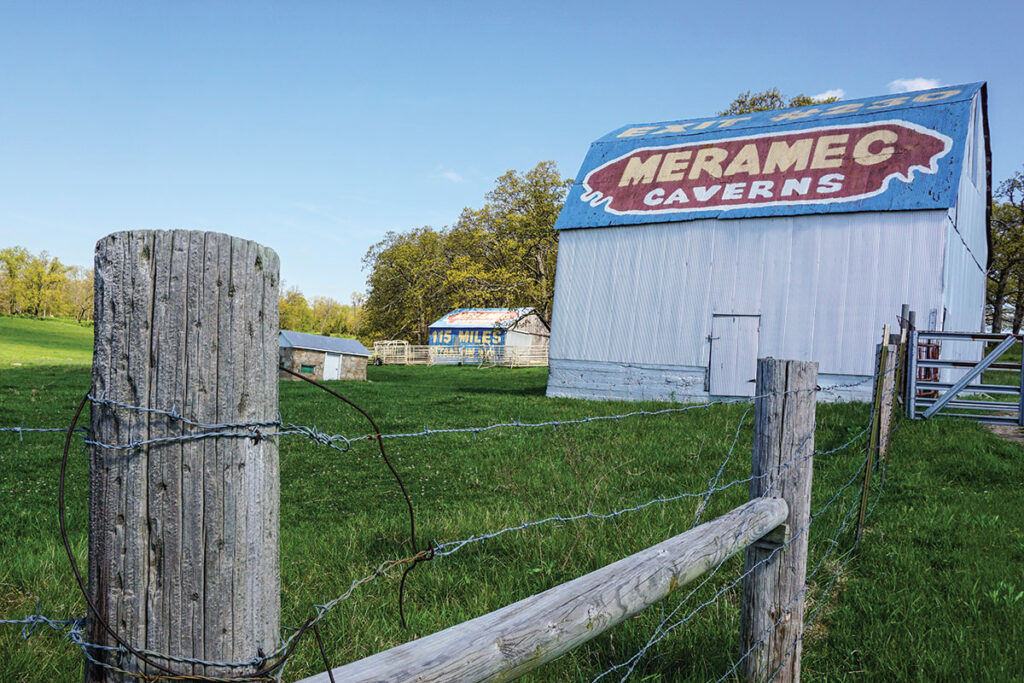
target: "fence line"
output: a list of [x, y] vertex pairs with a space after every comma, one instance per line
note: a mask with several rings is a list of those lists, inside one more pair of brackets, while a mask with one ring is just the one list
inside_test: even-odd
[[[170, 441], [220, 437], [257, 439], [288, 435], [303, 435], [317, 443], [345, 451], [353, 441], [374, 439], [374, 434], [353, 438], [322, 433], [318, 428], [285, 423], [281, 420], [246, 423], [207, 424], [185, 418], [173, 407], [167, 410], [135, 406], [89, 395], [91, 402], [116, 408], [160, 415], [198, 429], [209, 430], [196, 434], [180, 435], [124, 444], [99, 444], [84, 438], [86, 444], [121, 450]], [[509, 532], [555, 523], [565, 523], [590, 519], [604, 520], [657, 505], [689, 498], [703, 498], [693, 522], [696, 527], [712, 495], [753, 480], [753, 476], [719, 485], [721, 477], [735, 449], [746, 418], [752, 408], [752, 403], [740, 418], [727, 454], [705, 490], [656, 498], [637, 505], [602, 514], [589, 511], [578, 515], [556, 515], [456, 541], [450, 541], [434, 546], [434, 557], [449, 556], [469, 545], [491, 539]], [[502, 428], [536, 428], [549, 426], [578, 425], [607, 420], [620, 420], [641, 416], [657, 416], [708, 408], [733, 401], [719, 401], [653, 411], [643, 410], [614, 415], [601, 415], [575, 419], [537, 423], [508, 422], [479, 427], [451, 428], [410, 433], [386, 434], [379, 438], [408, 438], [457, 433], [477, 433]], [[65, 633], [65, 639], [79, 646], [89, 661], [103, 666], [89, 654], [89, 650], [105, 650], [128, 654], [124, 648], [99, 645], [85, 641], [83, 619], [56, 620], [45, 617], [37, 605], [37, 613], [18, 620], [0, 620], [0, 624], [21, 624], [27, 639], [40, 624]], [[344, 593], [330, 601], [314, 606], [316, 611], [315, 623], [325, 617], [336, 605], [352, 596], [360, 586], [392, 573], [394, 569], [416, 560], [416, 556], [386, 562], [376, 568], [373, 573], [352, 582]], [[274, 653], [243, 662], [219, 662], [177, 657], [143, 650], [139, 651], [171, 661], [229, 668], [251, 666], [284, 653], [297, 637], [293, 633]], [[785, 466], [814, 455], [828, 455], [849, 448], [870, 430], [870, 424], [843, 444], [826, 451], [818, 450], [790, 461]], [[66, 428], [42, 428], [2, 427], [0, 431], [18, 433], [21, 438], [23, 433], [68, 432]], [[872, 379], [859, 382], [832, 386], [821, 390], [860, 385]], [[852, 484], [846, 483], [821, 512]], [[652, 645], [666, 636], [655, 631]], [[266, 427], [278, 427], [276, 431], [262, 432]], [[246, 432], [228, 432], [227, 429], [246, 429]], [[338, 440], [346, 443], [344, 448], [337, 447]], [[74, 430], [88, 434], [88, 428]]]
[[[614, 421], [637, 417], [653, 417], [699, 410], [706, 410], [718, 405], [753, 402], [761, 396], [732, 399], [721, 399], [656, 410], [637, 410], [619, 414], [589, 416], [581, 418], [535, 422], [509, 421], [480, 426], [429, 429], [414, 432], [385, 433], [379, 437], [375, 434], [365, 434], [354, 437], [324, 432], [315, 425], [303, 425], [285, 422], [281, 419], [271, 421], [204, 424], [180, 416], [175, 408], [163, 409], [132, 405], [90, 396], [90, 402], [139, 412], [156, 414], [208, 430], [186, 435], [175, 435], [120, 444], [107, 444], [84, 439], [85, 444], [113, 450], [130, 450], [149, 445], [213, 438], [267, 438], [298, 435], [343, 452], [348, 451], [351, 444], [361, 441], [371, 441], [378, 438], [387, 439], [419, 438], [452, 434], [478, 434], [499, 429], [533, 429], [547, 427], [573, 426], [605, 421]], [[67, 433], [67, 427], [46, 427], [0, 426], [0, 433]], [[825, 386], [818, 389], [823, 392], [858, 386], [874, 381], [873, 377], [855, 382]], [[73, 431], [90, 434], [88, 427], [78, 427]], [[262, 432], [261, 427], [277, 427], [277, 431]], [[246, 433], [225, 431], [231, 428], [247, 429]], [[337, 442], [344, 442], [344, 447], [336, 446]]]
[[[671, 496], [655, 498], [629, 507], [615, 509], [607, 513], [588, 512], [576, 515], [555, 515], [490, 532], [434, 545], [434, 556], [438, 558], [450, 556], [467, 546], [494, 538], [515, 531], [519, 531], [555, 523], [567, 523], [589, 519], [604, 520], [643, 510], [652, 506], [670, 503], [689, 498], [703, 499], [702, 509], [713, 494], [753, 481], [753, 476], [733, 480], [719, 486], [720, 475], [736, 447], [743, 423], [749, 413], [749, 408], [741, 417], [728, 453], [708, 489], [696, 492], [684, 492]], [[19, 620], [0, 620], [0, 624], [38, 625], [43, 622], [56, 630], [69, 630], [69, 639], [85, 651], [92, 649], [101, 649], [117, 651], [128, 654], [123, 648], [97, 645], [86, 641], [81, 626], [83, 619], [54, 620], [44, 616], [38, 613]], [[379, 578], [387, 576], [397, 568], [412, 562], [413, 556], [389, 561], [377, 567], [372, 573], [351, 582], [347, 590], [336, 598], [315, 606], [317, 622], [323, 619], [338, 604], [350, 598], [358, 588]], [[231, 662], [196, 660], [175, 657], [146, 650], [139, 650], [145, 654], [158, 656], [164, 659], [227, 668], [240, 668], [254, 665], [257, 660]], [[866, 427], [845, 442], [828, 450], [817, 450], [812, 454], [799, 456], [784, 464], [784, 468], [815, 455], [830, 455], [849, 448], [866, 434], [870, 427]], [[276, 651], [266, 655], [266, 659], [272, 659], [287, 650], [294, 640], [294, 635], [283, 641]]]

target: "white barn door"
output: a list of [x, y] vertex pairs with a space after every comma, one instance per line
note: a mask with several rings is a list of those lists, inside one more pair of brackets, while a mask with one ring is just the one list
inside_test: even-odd
[[755, 392], [760, 315], [713, 315], [712, 326], [709, 377], [710, 394], [714, 396], [753, 396]]
[[323, 378], [325, 380], [337, 380], [341, 378], [341, 354], [326, 353], [325, 356]]

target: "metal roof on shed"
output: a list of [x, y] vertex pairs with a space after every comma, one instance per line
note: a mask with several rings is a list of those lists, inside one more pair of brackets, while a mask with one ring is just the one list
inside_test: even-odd
[[358, 340], [324, 336], [285, 330], [281, 330], [279, 337], [279, 347], [289, 347], [349, 355], [369, 357], [371, 353]]
[[[593, 142], [557, 221], [556, 230], [713, 218], [730, 218], [867, 211], [947, 209], [955, 205], [959, 180], [963, 170], [974, 102], [979, 100], [985, 129], [976, 133], [987, 136], [984, 82], [742, 115], [623, 126]], [[989, 164], [987, 157], [970, 162]]]
[[534, 309], [530, 307], [522, 308], [497, 308], [457, 309], [450, 312], [430, 325], [430, 329], [441, 328], [476, 329], [491, 329], [499, 327], [507, 330], [525, 316], [535, 313]]

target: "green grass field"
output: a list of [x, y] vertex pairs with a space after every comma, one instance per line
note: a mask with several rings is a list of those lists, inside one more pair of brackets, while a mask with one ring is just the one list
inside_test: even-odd
[[[830, 542], [860, 491], [851, 486], [816, 521], [811, 530], [811, 567], [831, 547], [834, 552], [811, 581], [809, 614], [823, 608], [804, 641], [804, 680], [1021, 680], [1024, 669], [1024, 505], [1024, 451], [969, 422], [902, 422], [895, 434], [886, 484], [861, 544], [840, 564], [853, 542], [852, 526]], [[556, 514], [601, 513], [685, 491], [703, 491], [728, 454], [746, 405], [707, 406], [677, 414], [578, 425], [388, 440], [387, 447], [414, 501], [420, 538], [446, 542]], [[691, 527], [699, 500], [690, 498], [603, 521], [549, 525], [467, 546], [456, 554], [420, 565], [409, 577], [405, 608], [410, 630], [402, 631], [397, 614], [398, 573], [367, 583], [328, 615], [322, 629], [330, 661], [335, 666], [493, 610], [645, 548]], [[407, 509], [371, 441], [357, 442], [344, 454], [293, 435], [281, 439], [283, 624], [296, 626], [316, 604], [337, 596], [380, 562], [409, 555]], [[665, 406], [546, 399], [544, 369], [370, 367], [369, 383], [329, 383], [371, 413], [386, 433], [511, 421], [536, 422]], [[84, 615], [57, 532], [56, 495], [61, 435], [0, 433], [0, 618], [20, 618], [36, 609], [56, 618]], [[89, 334], [48, 339], [56, 325], [0, 317], [0, 358], [23, 357], [0, 368], [0, 426], [64, 427], [89, 383]], [[717, 680], [737, 658], [739, 587], [728, 590], [650, 650], [630, 681]], [[686, 589], [524, 679], [536, 681], [587, 681], [637, 652], [690, 591]], [[4, 682], [81, 680], [81, 652], [45, 627], [23, 641], [20, 627], [0, 625], [0, 659]], [[304, 383], [282, 382], [280, 400], [284, 420], [355, 436], [369, 431], [360, 417], [335, 399]], [[821, 509], [857, 471], [865, 454], [863, 439], [849, 449], [815, 459], [813, 509]], [[857, 435], [868, 422], [866, 404], [819, 405], [816, 446], [826, 451]], [[84, 565], [88, 472], [84, 446], [77, 440], [69, 472], [69, 520], [72, 542]], [[683, 617], [741, 575], [742, 559], [735, 557], [681, 607]], [[721, 482], [749, 477], [751, 433], [748, 414]], [[302, 643], [283, 677], [290, 681], [323, 669], [313, 640]], [[705, 520], [746, 501], [748, 487], [741, 483], [711, 497]], [[46, 362], [57, 347], [75, 361]]]
[[0, 369], [22, 366], [55, 366], [88, 364], [91, 360], [93, 329], [91, 325], [80, 325], [69, 319], [35, 319], [0, 315]]

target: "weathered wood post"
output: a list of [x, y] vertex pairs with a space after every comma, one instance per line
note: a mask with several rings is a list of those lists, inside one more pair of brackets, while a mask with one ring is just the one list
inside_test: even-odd
[[881, 376], [881, 396], [879, 418], [880, 431], [879, 436], [879, 450], [882, 473], [882, 481], [885, 482], [885, 472], [888, 461], [889, 443], [896, 412], [896, 395], [898, 391], [898, 374], [901, 360], [899, 354], [900, 344], [890, 343], [879, 348], [878, 355], [878, 360]]
[[787, 519], [789, 542], [782, 546], [760, 543], [751, 546], [746, 550], [739, 654], [749, 653], [743, 661], [741, 670], [747, 680], [765, 680], [774, 675], [777, 681], [799, 681], [800, 673], [811, 488], [812, 484], [817, 374], [817, 362], [766, 359], [758, 360], [752, 468], [751, 497], [781, 497], [787, 502], [789, 511]]
[[888, 404], [887, 414], [885, 396], [887, 388], [891, 389], [891, 384], [887, 383], [887, 372], [890, 346], [888, 345], [889, 325], [883, 327], [883, 341], [876, 349], [876, 362], [873, 393], [871, 425], [868, 448], [868, 453], [861, 495], [861, 501], [856, 531], [856, 539], [860, 540], [866, 520], [872, 471], [879, 466], [881, 455], [887, 447], [889, 427], [889, 421], [891, 417], [891, 403]]
[[[184, 674], [235, 675], [253, 671], [254, 667], [219, 667], [171, 661], [158, 655], [222, 662], [254, 661], [259, 649], [270, 653], [279, 645], [279, 473], [277, 439], [262, 437], [256, 430], [271, 431], [278, 415], [277, 360], [279, 260], [272, 249], [238, 238], [216, 233], [176, 230], [118, 232], [97, 242], [95, 260], [95, 326], [91, 426], [93, 441], [110, 446], [123, 446], [220, 429], [238, 435], [190, 440], [175, 439], [124, 448], [92, 446], [90, 457], [89, 546], [89, 595], [101, 618], [89, 613], [88, 640], [99, 645], [117, 646], [103, 622], [134, 649], [160, 654], [146, 655], [152, 664], [99, 650], [90, 651], [95, 659], [130, 672], [125, 674], [87, 662], [86, 681], [135, 681], [130, 674], [165, 673], [160, 667]], [[172, 413], [148, 412], [116, 405], [112, 402]]]

